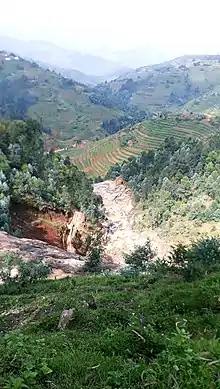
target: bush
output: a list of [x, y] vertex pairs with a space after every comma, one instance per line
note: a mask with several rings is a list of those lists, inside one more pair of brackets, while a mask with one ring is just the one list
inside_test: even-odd
[[0, 280], [6, 284], [13, 283], [19, 283], [23, 285], [28, 284], [47, 278], [50, 273], [51, 273], [51, 269], [49, 265], [44, 263], [41, 259], [35, 262], [26, 262], [22, 261], [19, 257], [16, 257], [8, 253], [4, 258], [1, 264], [0, 273]]
[[170, 269], [176, 273], [180, 273], [186, 281], [191, 281], [216, 271], [220, 269], [220, 239], [213, 237], [211, 238], [203, 238], [196, 242], [194, 242], [188, 247], [184, 245], [180, 244], [173, 248], [171, 252], [169, 257], [170, 263]]
[[130, 254], [126, 254], [124, 255], [125, 263], [129, 266], [131, 273], [135, 273], [138, 274], [138, 273], [146, 271], [147, 267], [149, 266], [149, 262], [153, 259], [156, 254], [156, 253], [152, 248], [150, 240], [148, 239], [145, 244], [144, 246], [137, 246], [135, 250]]
[[86, 261], [84, 267], [84, 271], [90, 273], [100, 273], [102, 269], [102, 249], [100, 244], [97, 243], [99, 242], [95, 242], [93, 246], [90, 250]]
[[46, 279], [51, 272], [51, 267], [47, 264], [46, 264], [41, 260], [39, 260], [35, 262], [24, 262], [22, 260], [19, 264], [18, 269], [18, 281], [23, 284], [26, 284], [35, 282], [44, 279]]

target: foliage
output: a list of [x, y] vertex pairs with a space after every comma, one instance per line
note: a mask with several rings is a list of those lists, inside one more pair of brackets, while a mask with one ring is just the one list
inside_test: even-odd
[[136, 275], [137, 273], [146, 271], [149, 264], [151, 260], [155, 257], [156, 253], [155, 252], [152, 248], [150, 240], [148, 239], [145, 244], [145, 245], [141, 246], [137, 246], [134, 251], [130, 254], [126, 254], [124, 255], [125, 263], [130, 266], [129, 267], [131, 270], [132, 273], [133, 271]]
[[35, 262], [28, 262], [20, 261], [18, 265], [18, 273], [17, 282], [18, 282], [22, 284], [29, 284], [38, 281], [42, 279], [46, 279], [51, 272], [51, 269], [49, 265], [42, 262], [44, 261], [40, 260], [39, 260]]
[[98, 235], [92, 243], [91, 241], [90, 247], [84, 267], [84, 271], [87, 273], [101, 273], [102, 269], [102, 258], [103, 250], [101, 242], [101, 237], [98, 237]]
[[159, 149], [154, 151], [142, 152], [140, 156], [128, 160], [121, 165], [117, 164], [109, 170], [105, 179], [114, 179], [119, 176], [125, 179], [134, 192], [136, 200], [144, 203], [148, 222], [151, 227], [156, 227], [166, 222], [173, 217], [181, 217], [189, 220], [214, 221], [220, 221], [220, 216], [219, 209], [220, 205], [219, 186], [220, 162], [219, 152], [220, 138], [218, 133], [206, 139], [205, 141], [191, 138], [185, 141], [178, 141], [173, 138], [167, 138]]
[[[0, 288], [0, 320], [1, 326], [0, 349], [0, 386], [10, 388], [11, 382], [20, 382], [33, 389], [44, 389], [51, 387], [96, 389], [101, 388], [140, 389], [148, 386], [163, 389], [171, 387], [183, 389], [220, 387], [218, 379], [220, 354], [219, 339], [220, 334], [219, 311], [219, 289], [220, 275], [217, 273], [189, 283], [173, 276], [164, 276], [154, 281], [150, 275], [135, 277], [115, 275], [87, 277], [74, 277], [74, 288], [70, 279], [43, 281], [21, 288], [4, 290], [3, 284]], [[73, 320], [68, 330], [62, 332], [56, 331], [61, 311], [69, 307], [74, 308]], [[92, 295], [96, 301], [96, 309], [91, 309], [85, 302], [91, 300]]]
[[212, 237], [213, 238], [203, 238], [197, 241], [192, 243], [189, 247], [180, 244], [173, 248], [169, 256], [170, 264], [167, 269], [171, 270], [183, 276], [186, 281], [191, 281], [203, 276], [206, 274], [212, 273], [220, 269], [220, 239]]
[[6, 231], [10, 231], [10, 221], [9, 214], [10, 202], [23, 203], [37, 209], [47, 209], [58, 210], [61, 212], [68, 213], [75, 209], [82, 210], [92, 222], [96, 222], [102, 216], [100, 208], [101, 199], [94, 194], [92, 185], [83, 172], [80, 171], [76, 166], [72, 165], [68, 158], [63, 158], [53, 152], [47, 153], [44, 152], [42, 135], [39, 123], [29, 118], [26, 122], [20, 121], [8, 121], [0, 123], [0, 228]]
[[[19, 258], [14, 256], [10, 254], [6, 254], [6, 255], [1, 262], [0, 269], [0, 280], [4, 282], [6, 285], [12, 283], [18, 283], [22, 285], [29, 284], [47, 278], [50, 273], [51, 273], [51, 269], [49, 265], [45, 264], [42, 260], [40, 260], [33, 262], [25, 262]], [[14, 272], [16, 268], [16, 273]]]

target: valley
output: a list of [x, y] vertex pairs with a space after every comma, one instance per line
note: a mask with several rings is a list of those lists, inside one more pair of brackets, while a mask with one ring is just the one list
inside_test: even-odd
[[[21, 57], [16, 53], [0, 50], [0, 359], [0, 389], [141, 389], [145, 388], [166, 389], [219, 388], [220, 334], [219, 314], [220, 256], [220, 56], [185, 56], [160, 64], [130, 70], [118, 76], [119, 69], [114, 69], [115, 76], [108, 79], [98, 71], [98, 64], [104, 68], [114, 67], [114, 63], [71, 53], [45, 43], [43, 52], [37, 49], [43, 44], [34, 42], [35, 50]], [[97, 65], [97, 73], [92, 85], [82, 71], [84, 65], [76, 66], [77, 58], [93, 72]], [[52, 53], [57, 53], [46, 66], [45, 60]], [[59, 52], [63, 54], [63, 66], [60, 62]], [[84, 84], [71, 78], [83, 79]]]

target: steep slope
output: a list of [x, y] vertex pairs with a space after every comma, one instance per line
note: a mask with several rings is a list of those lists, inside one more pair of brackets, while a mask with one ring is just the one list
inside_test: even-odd
[[220, 214], [219, 180], [220, 174], [220, 135], [219, 131], [215, 134], [205, 139], [189, 139], [181, 141], [177, 141], [173, 138], [167, 138], [158, 150], [145, 152], [138, 157], [129, 160], [121, 165], [115, 165], [109, 171], [106, 177], [113, 180], [117, 177], [126, 181], [134, 196], [139, 205], [140, 218], [136, 219], [137, 224], [145, 231], [147, 228], [162, 229], [164, 235], [181, 241], [185, 239], [189, 241], [203, 235], [215, 235], [219, 236]]
[[192, 115], [186, 116], [179, 115], [175, 117], [160, 118], [149, 121], [144, 121], [124, 130], [121, 131], [114, 135], [101, 140], [87, 143], [86, 147], [82, 148], [74, 149], [62, 152], [64, 156], [69, 155], [71, 159], [77, 166], [85, 171], [87, 175], [95, 177], [105, 175], [108, 169], [113, 165], [117, 163], [121, 163], [131, 157], [134, 157], [141, 154], [142, 151], [146, 151], [158, 148], [166, 138], [171, 136], [177, 139], [184, 139], [190, 136], [201, 139], [217, 132], [219, 128], [219, 122], [213, 120], [205, 119], [201, 116]]
[[118, 115], [119, 111], [96, 105], [91, 102], [89, 97], [90, 93], [89, 89], [83, 85], [72, 81], [48, 70], [43, 69], [35, 63], [27, 61], [15, 55], [4, 52], [0, 52], [0, 116], [8, 118], [17, 118], [22, 119], [28, 117], [34, 118], [41, 122], [44, 131], [54, 137], [56, 142], [60, 140], [69, 140], [71, 143], [71, 138], [84, 139], [93, 138], [97, 136], [104, 136], [105, 132], [102, 126], [102, 120], [111, 119]]
[[[113, 105], [125, 110], [129, 110], [132, 106], [150, 113], [155, 113], [188, 108], [194, 111], [203, 112], [210, 108], [210, 105], [214, 105], [215, 109], [220, 109], [220, 96], [219, 92], [220, 74], [220, 56], [202, 55], [204, 56], [184, 56], [161, 64], [142, 67], [126, 74], [106, 84], [102, 84], [96, 87], [93, 97], [93, 102], [101, 103], [107, 106]], [[214, 101], [210, 104], [210, 100], [207, 95], [214, 97]]]
[[124, 264], [123, 254], [133, 252], [136, 245], [144, 245], [147, 239], [149, 237], [158, 256], [166, 255], [170, 248], [170, 245], [161, 238], [158, 233], [149, 228], [141, 232], [135, 229], [134, 225], [135, 221], [135, 212], [136, 214], [134, 198], [131, 190], [125, 183], [115, 180], [117, 181], [105, 181], [94, 185], [94, 190], [96, 194], [102, 196], [105, 209], [105, 213], [107, 218], [106, 233], [107, 242], [105, 248], [105, 254], [111, 258], [115, 263]]

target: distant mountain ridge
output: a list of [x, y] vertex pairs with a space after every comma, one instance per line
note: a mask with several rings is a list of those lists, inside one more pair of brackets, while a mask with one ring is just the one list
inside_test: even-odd
[[34, 60], [42, 66], [47, 67], [69, 77], [79, 82], [94, 84], [107, 80], [110, 80], [129, 70], [128, 67], [122, 66], [116, 62], [101, 57], [88, 54], [83, 54], [77, 51], [66, 49], [58, 46], [53, 43], [41, 41], [24, 41], [17, 39], [6, 37], [0, 37], [0, 48], [9, 52], [12, 52], [28, 60]]

